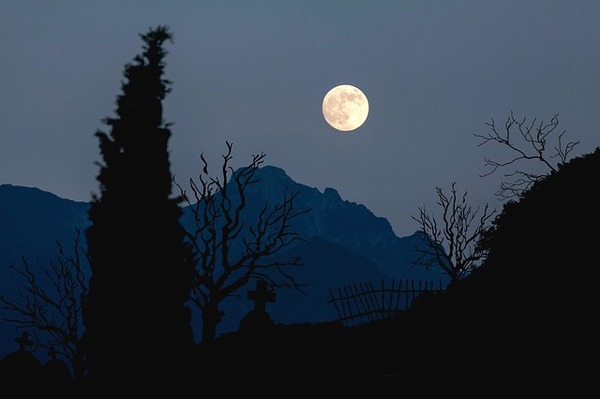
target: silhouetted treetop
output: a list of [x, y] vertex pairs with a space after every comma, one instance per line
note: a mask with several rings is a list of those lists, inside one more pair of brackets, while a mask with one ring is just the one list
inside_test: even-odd
[[[100, 141], [100, 149], [104, 159], [103, 168], [98, 177], [103, 191], [111, 184], [113, 174], [109, 171], [124, 168], [123, 157], [139, 159], [139, 161], [128, 164], [126, 170], [120, 170], [118, 174], [127, 173], [130, 182], [142, 180], [147, 189], [160, 189], [163, 194], [171, 192], [171, 186], [168, 157], [165, 151], [170, 134], [169, 125], [163, 121], [162, 101], [170, 90], [169, 86], [171, 82], [163, 77], [165, 64], [164, 59], [166, 52], [163, 48], [164, 43], [172, 38], [167, 27], [161, 26], [141, 36], [144, 42], [143, 53], [135, 57], [133, 63], [126, 64], [124, 74], [126, 79], [122, 84], [122, 92], [117, 99], [116, 117], [105, 118], [103, 122], [111, 128], [109, 133], [98, 131], [96, 135]], [[151, 167], [150, 163], [157, 164], [156, 170], [168, 171], [168, 175], [164, 177], [150, 175], [145, 169]], [[151, 140], [144, 140], [149, 133], [155, 137]]]
[[148, 381], [167, 386], [180, 378], [185, 369], [185, 358], [194, 346], [190, 310], [186, 305], [194, 280], [193, 250], [184, 241], [184, 231], [179, 222], [182, 213], [178, 197], [173, 197], [168, 146], [171, 132], [163, 120], [162, 101], [169, 90], [169, 81], [164, 78], [164, 44], [172, 37], [166, 27], [160, 26], [142, 35], [144, 51], [125, 67], [122, 93], [118, 95], [116, 117], [106, 119], [110, 132], [97, 132], [103, 161], [98, 178], [102, 195], [93, 197], [89, 213], [91, 224], [87, 230], [88, 253], [92, 274], [84, 317], [85, 327], [84, 344], [92, 380], [100, 386], [110, 383], [135, 386]]
[[144, 43], [142, 54], [135, 57], [133, 64], [126, 64], [124, 74], [127, 81], [123, 86], [123, 94], [117, 98], [117, 112], [119, 119], [107, 118], [107, 123], [111, 125], [121, 123], [128, 113], [142, 109], [147, 112], [148, 124], [160, 124], [162, 120], [155, 120], [151, 117], [161, 116], [161, 112], [155, 112], [151, 109], [145, 108], [150, 102], [158, 106], [170, 90], [171, 81], [163, 77], [165, 65], [164, 58], [167, 53], [163, 47], [166, 41], [172, 41], [172, 36], [167, 27], [161, 26], [140, 36]]

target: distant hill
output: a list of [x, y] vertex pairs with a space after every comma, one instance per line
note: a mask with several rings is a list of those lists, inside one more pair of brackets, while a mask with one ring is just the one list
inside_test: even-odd
[[[61, 198], [51, 193], [31, 187], [26, 187], [3, 184], [0, 188], [0, 293], [6, 297], [15, 298], [17, 294], [18, 286], [24, 281], [8, 268], [9, 263], [16, 265], [21, 263], [21, 258], [25, 255], [32, 270], [40, 274], [40, 265], [46, 265], [49, 259], [55, 258], [57, 254], [57, 240], [68, 250], [75, 235], [75, 227], [84, 228], [88, 225], [87, 211], [89, 207], [88, 203], [69, 200]], [[14, 326], [3, 321], [4, 313], [0, 312], [0, 357], [18, 348], [13, 340], [18, 334], [15, 330]]]
[[88, 203], [69, 200], [61, 198], [53, 194], [35, 188], [10, 185], [0, 185], [0, 276], [0, 293], [12, 293], [20, 280], [15, 280], [13, 274], [6, 272], [6, 265], [20, 263], [23, 256], [27, 258], [32, 268], [36, 270], [40, 263], [44, 264], [47, 260], [55, 257], [57, 253], [57, 240], [68, 250], [75, 236], [75, 228], [83, 229], [89, 224], [87, 213], [89, 207]]
[[[286, 189], [298, 193], [296, 209], [310, 208], [310, 212], [295, 219], [293, 227], [305, 241], [280, 253], [281, 257], [300, 256], [303, 267], [298, 269], [294, 275], [298, 281], [308, 283], [303, 293], [279, 289], [276, 302], [268, 304], [267, 309], [275, 322], [284, 323], [330, 321], [336, 318], [334, 306], [327, 304], [330, 289], [366, 282], [378, 282], [385, 278], [424, 280], [437, 281], [444, 278], [439, 271], [428, 271], [410, 266], [414, 258], [413, 247], [421, 244], [417, 234], [406, 237], [397, 237], [386, 219], [375, 215], [363, 205], [343, 200], [332, 187], [322, 191], [293, 181], [282, 169], [272, 166], [259, 168], [257, 175], [261, 182], [251, 188], [246, 214], [247, 219], [257, 215], [265, 200], [277, 201]], [[17, 285], [23, 282], [6, 266], [20, 262], [24, 255], [35, 270], [57, 255], [56, 241], [62, 243], [68, 252], [77, 228], [84, 230], [89, 224], [88, 215], [89, 203], [68, 200], [35, 188], [0, 184], [0, 293], [10, 297], [16, 295]], [[236, 330], [242, 317], [253, 307], [246, 297], [247, 293], [254, 286], [248, 286], [238, 295], [227, 299], [223, 310], [226, 314], [220, 326], [220, 333]], [[17, 335], [13, 325], [1, 321], [0, 326], [0, 356], [15, 349], [14, 339]], [[189, 208], [184, 208], [183, 224], [189, 226], [190, 218]], [[192, 322], [196, 328], [199, 322], [197, 311]]]
[[35, 188], [2, 184], [0, 188], [0, 264], [18, 261], [24, 254], [42, 260], [55, 254], [57, 240], [66, 245], [73, 239], [75, 227], [84, 228], [88, 223], [88, 212], [89, 204], [85, 202], [79, 202], [61, 198], [51, 193]]

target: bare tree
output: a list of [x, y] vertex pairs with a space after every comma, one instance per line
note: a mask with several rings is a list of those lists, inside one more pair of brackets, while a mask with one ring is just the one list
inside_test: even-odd
[[194, 228], [186, 233], [195, 250], [197, 259], [196, 272], [196, 282], [190, 298], [202, 314], [202, 343], [209, 342], [215, 339], [217, 327], [224, 314], [219, 308], [222, 301], [246, 285], [252, 279], [263, 279], [273, 286], [301, 289], [303, 285], [295, 280], [287, 271], [291, 268], [301, 266], [298, 256], [288, 260], [272, 257], [293, 242], [303, 239], [292, 229], [291, 220], [310, 210], [295, 210], [295, 200], [298, 194], [286, 191], [280, 201], [272, 204], [266, 201], [253, 221], [245, 211], [249, 197], [248, 189], [260, 181], [255, 175], [266, 154], [253, 155], [250, 164], [235, 171], [230, 165], [234, 145], [226, 141], [227, 151], [222, 155], [223, 163], [218, 177], [210, 177], [207, 163], [203, 153], [201, 157], [203, 167], [197, 182], [193, 178], [189, 180], [192, 199], [186, 190], [176, 183], [194, 218]]
[[76, 234], [73, 240], [73, 254], [67, 254], [61, 243], [57, 241], [58, 252], [55, 259], [51, 259], [47, 265], [41, 265], [41, 273], [33, 271], [26, 257], [22, 257], [21, 266], [9, 265], [12, 270], [24, 281], [18, 293], [20, 300], [6, 298], [0, 295], [0, 300], [3, 309], [14, 315], [3, 319], [14, 324], [20, 329], [33, 329], [32, 338], [38, 347], [54, 350], [70, 362], [75, 378], [82, 378], [85, 369], [81, 348], [81, 338], [83, 333], [82, 312], [88, 292], [88, 275], [83, 267], [88, 262], [81, 244], [81, 235], [80, 230], [76, 228]]
[[433, 213], [428, 213], [424, 206], [419, 208], [419, 216], [412, 218], [419, 223], [422, 232], [421, 237], [426, 246], [414, 248], [419, 254], [413, 265], [427, 268], [440, 267], [450, 278], [450, 284], [456, 283], [479, 266], [479, 261], [485, 256], [485, 252], [478, 244], [490, 218], [494, 215], [495, 210], [490, 210], [487, 203], [483, 208], [474, 208], [466, 202], [467, 192], [459, 196], [456, 187], [456, 183], [452, 183], [451, 192], [448, 197], [439, 186], [435, 188], [438, 197], [437, 204], [441, 209], [442, 214], [439, 222]]
[[486, 157], [485, 164], [490, 170], [480, 176], [488, 176], [501, 168], [516, 168], [506, 173], [504, 177], [513, 178], [511, 181], [502, 182], [496, 196], [503, 200], [518, 197], [535, 183], [544, 177], [547, 173], [528, 172], [517, 167], [517, 163], [524, 161], [536, 160], [542, 163], [544, 171], [556, 172], [559, 166], [567, 161], [569, 154], [579, 142], [574, 140], [564, 144], [563, 137], [565, 130], [558, 134], [555, 145], [551, 145], [548, 141], [552, 135], [556, 133], [559, 125], [558, 114], [554, 115], [548, 123], [534, 119], [528, 122], [526, 117], [517, 120], [511, 110], [502, 130], [497, 127], [493, 118], [485, 124], [492, 130], [486, 135], [474, 134], [477, 138], [481, 139], [480, 146], [490, 143], [496, 143], [507, 148], [512, 155], [508, 160], [504, 161], [493, 160]]

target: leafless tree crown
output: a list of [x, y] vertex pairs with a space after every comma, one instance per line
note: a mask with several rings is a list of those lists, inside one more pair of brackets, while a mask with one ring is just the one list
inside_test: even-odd
[[[0, 296], [2, 308], [12, 315], [3, 319], [8, 322], [14, 324], [20, 329], [31, 329], [33, 340], [39, 348], [53, 349], [73, 364], [78, 361], [82, 332], [83, 334], [82, 312], [86, 300], [88, 289], [88, 276], [84, 267], [89, 264], [81, 245], [81, 231], [76, 228], [76, 234], [73, 240], [73, 250], [71, 254], [66, 253], [61, 243], [57, 242], [58, 253], [55, 259], [51, 259], [48, 265], [40, 265], [41, 273], [34, 271], [25, 257], [22, 258], [21, 267], [10, 263], [9, 267], [23, 280], [19, 292], [19, 298], [10, 299]], [[78, 365], [73, 366], [76, 370]]]
[[[505, 161], [501, 161], [485, 157], [485, 166], [490, 170], [480, 176], [488, 176], [500, 169], [510, 169], [505, 175], [509, 180], [502, 183], [496, 194], [501, 199], [507, 199], [518, 197], [535, 183], [544, 177], [547, 173], [537, 173], [521, 169], [518, 165], [524, 161], [538, 160], [547, 171], [553, 172], [557, 170], [560, 165], [565, 163], [573, 149], [580, 142], [576, 141], [563, 142], [563, 137], [566, 131], [558, 133], [559, 121], [558, 114], [554, 115], [549, 122], [539, 121], [535, 118], [529, 122], [526, 117], [518, 120], [511, 111], [502, 128], [498, 127], [493, 119], [485, 124], [490, 128], [488, 134], [473, 134], [481, 140], [477, 147], [492, 143], [496, 143], [509, 150], [512, 155]], [[554, 146], [549, 141], [555, 141]], [[557, 135], [555, 139], [550, 137]]]
[[429, 213], [424, 206], [419, 208], [419, 215], [412, 218], [418, 222], [421, 228], [424, 247], [416, 246], [415, 250], [419, 255], [413, 265], [426, 267], [424, 268], [439, 267], [450, 277], [451, 282], [456, 282], [475, 269], [478, 265], [478, 261], [485, 256], [484, 251], [477, 245], [491, 217], [495, 214], [495, 210], [490, 210], [489, 205], [473, 208], [467, 201], [467, 191], [459, 195], [456, 188], [456, 184], [452, 183], [450, 195], [446, 195], [441, 187], [436, 187], [436, 192], [438, 197], [437, 204], [441, 210], [441, 218], [437, 218], [433, 213]]
[[[250, 164], [235, 171], [230, 164], [232, 159], [233, 143], [227, 142], [227, 151], [222, 156], [222, 165], [218, 176], [214, 177], [209, 174], [209, 166], [204, 156], [201, 154], [202, 170], [197, 180], [189, 179], [190, 192], [175, 182], [179, 189], [193, 216], [194, 226], [185, 233], [197, 255], [196, 282], [191, 298], [193, 302], [201, 312], [215, 311], [216, 307], [224, 298], [233, 294], [253, 279], [265, 280], [275, 287], [295, 288], [301, 291], [304, 284], [299, 282], [285, 270], [301, 266], [299, 256], [283, 261], [281, 257], [272, 257], [296, 241], [303, 240], [293, 228], [291, 221], [310, 209], [297, 210], [294, 203], [299, 193], [286, 191], [280, 201], [266, 201], [260, 210], [255, 220], [251, 220], [246, 213], [250, 187], [260, 182], [255, 173], [264, 161], [265, 153], [253, 155]], [[266, 272], [273, 269], [280, 278], [275, 278], [273, 273]]]

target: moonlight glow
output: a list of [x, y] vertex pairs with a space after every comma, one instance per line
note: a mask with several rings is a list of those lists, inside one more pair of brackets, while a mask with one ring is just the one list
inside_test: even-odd
[[339, 85], [331, 89], [325, 96], [323, 100], [322, 107], [323, 116], [329, 125], [338, 130], [343, 131], [351, 131], [356, 129], [362, 125], [366, 120], [369, 112], [369, 104], [367, 98], [363, 92], [355, 86], [345, 84]]

